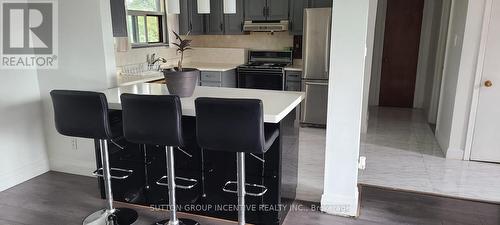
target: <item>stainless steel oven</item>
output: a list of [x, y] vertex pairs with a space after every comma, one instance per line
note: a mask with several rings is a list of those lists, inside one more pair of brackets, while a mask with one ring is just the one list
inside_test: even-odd
[[292, 52], [288, 51], [250, 51], [247, 64], [238, 67], [238, 87], [241, 88], [261, 89], [274, 90], [285, 90], [285, 75], [284, 68], [292, 63]]
[[285, 80], [284, 71], [281, 69], [268, 69], [246, 68], [238, 68], [238, 87], [243, 88], [259, 89], [274, 90], [285, 90]]

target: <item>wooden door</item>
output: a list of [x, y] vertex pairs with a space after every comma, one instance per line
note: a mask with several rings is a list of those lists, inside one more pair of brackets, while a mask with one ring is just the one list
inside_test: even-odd
[[397, 0], [387, 0], [387, 8], [383, 55], [382, 69], [381, 74], [379, 104], [380, 106], [395, 107], [405, 107], [409, 108], [413, 107], [417, 67], [418, 59], [424, 0], [411, 0], [407, 1]]
[[483, 66], [482, 70], [481, 83], [479, 87], [479, 96], [476, 114], [471, 153], [471, 159], [478, 161], [496, 162], [500, 164], [500, 145], [497, 144], [500, 139], [500, 104], [498, 104], [500, 97], [500, 65], [499, 61], [500, 55], [500, 1], [492, 1], [491, 17], [488, 30]]

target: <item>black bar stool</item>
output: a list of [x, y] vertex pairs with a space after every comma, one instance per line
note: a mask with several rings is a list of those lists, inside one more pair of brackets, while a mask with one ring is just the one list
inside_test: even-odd
[[[110, 168], [108, 148], [108, 140], [114, 143], [113, 139], [122, 136], [121, 120], [114, 117], [114, 121], [110, 119], [107, 100], [103, 93], [83, 91], [54, 90], [50, 92], [53, 103], [55, 118], [55, 125], [58, 132], [63, 135], [82, 138], [99, 139], [102, 165], [103, 166], [93, 173], [99, 177], [103, 177], [107, 203], [107, 208], [98, 211], [90, 215], [84, 219], [83, 224], [102, 225], [129, 225], [137, 221], [138, 215], [136, 211], [128, 208], [114, 208], [111, 183], [111, 179], [126, 179], [133, 171], [129, 170]], [[121, 174], [115, 176], [110, 173], [113, 172]]]
[[[175, 177], [174, 156], [174, 147], [182, 147], [184, 143], [182, 132], [182, 110], [180, 100], [178, 96], [170, 95], [145, 95], [121, 94], [121, 100], [123, 113], [124, 135], [127, 140], [134, 143], [140, 144], [159, 145], [166, 146], [167, 177], [162, 177], [168, 180], [167, 184], [162, 183], [158, 180], [157, 184], [161, 184], [168, 185], [169, 195], [170, 219], [157, 222], [155, 225], [200, 225], [196, 221], [188, 219], [181, 219], [177, 217], [176, 200], [175, 188], [190, 189], [197, 185], [197, 180], [184, 178]], [[192, 185], [182, 186], [176, 184], [176, 179], [180, 179], [184, 181], [193, 181]]]
[[[272, 145], [279, 135], [279, 130], [265, 127], [263, 117], [263, 108], [262, 101], [257, 99], [234, 99], [208, 98], [202, 97], [195, 100], [197, 128], [197, 138], [199, 146], [204, 149], [217, 151], [234, 152], [237, 154], [237, 182], [229, 181], [225, 184], [223, 190], [227, 192], [237, 193], [238, 199], [238, 225], [245, 225], [245, 195], [258, 196], [262, 196], [267, 192], [267, 188], [261, 185], [253, 184], [247, 184], [245, 181], [245, 153], [254, 154], [264, 154]], [[246, 193], [246, 186], [261, 188], [261, 193]], [[227, 186], [237, 184], [237, 191], [231, 191]]]

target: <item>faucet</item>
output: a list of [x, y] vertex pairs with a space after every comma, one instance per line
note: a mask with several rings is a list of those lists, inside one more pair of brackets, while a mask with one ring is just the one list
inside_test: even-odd
[[153, 66], [154, 65], [158, 62], [160, 61], [164, 63], [168, 62], [167, 61], [165, 58], [161, 57], [156, 58], [156, 53], [153, 53], [152, 55], [151, 53], [151, 57], [148, 53], [146, 57], [147, 57], [147, 62], [149, 66]]

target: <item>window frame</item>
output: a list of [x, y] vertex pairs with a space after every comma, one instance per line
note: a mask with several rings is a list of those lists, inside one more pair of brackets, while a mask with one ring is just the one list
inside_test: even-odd
[[[147, 47], [168, 46], [168, 40], [167, 15], [164, 0], [156, 0], [158, 11], [129, 10], [126, 6], [127, 16], [126, 20], [127, 24], [127, 30], [129, 25], [129, 16], [133, 17], [132, 18], [132, 22], [131, 29], [133, 30], [128, 30], [129, 34], [128, 36], [131, 40], [130, 41], [132, 48], [143, 48]], [[158, 17], [159, 38], [159, 42], [149, 42], [148, 37], [147, 30], [147, 16], [152, 17]], [[138, 41], [139, 37], [139, 33], [137, 27], [138, 19], [136, 18], [144, 16], [145, 30], [145, 37], [147, 42], [140, 42], [134, 43], [134, 39]]]

